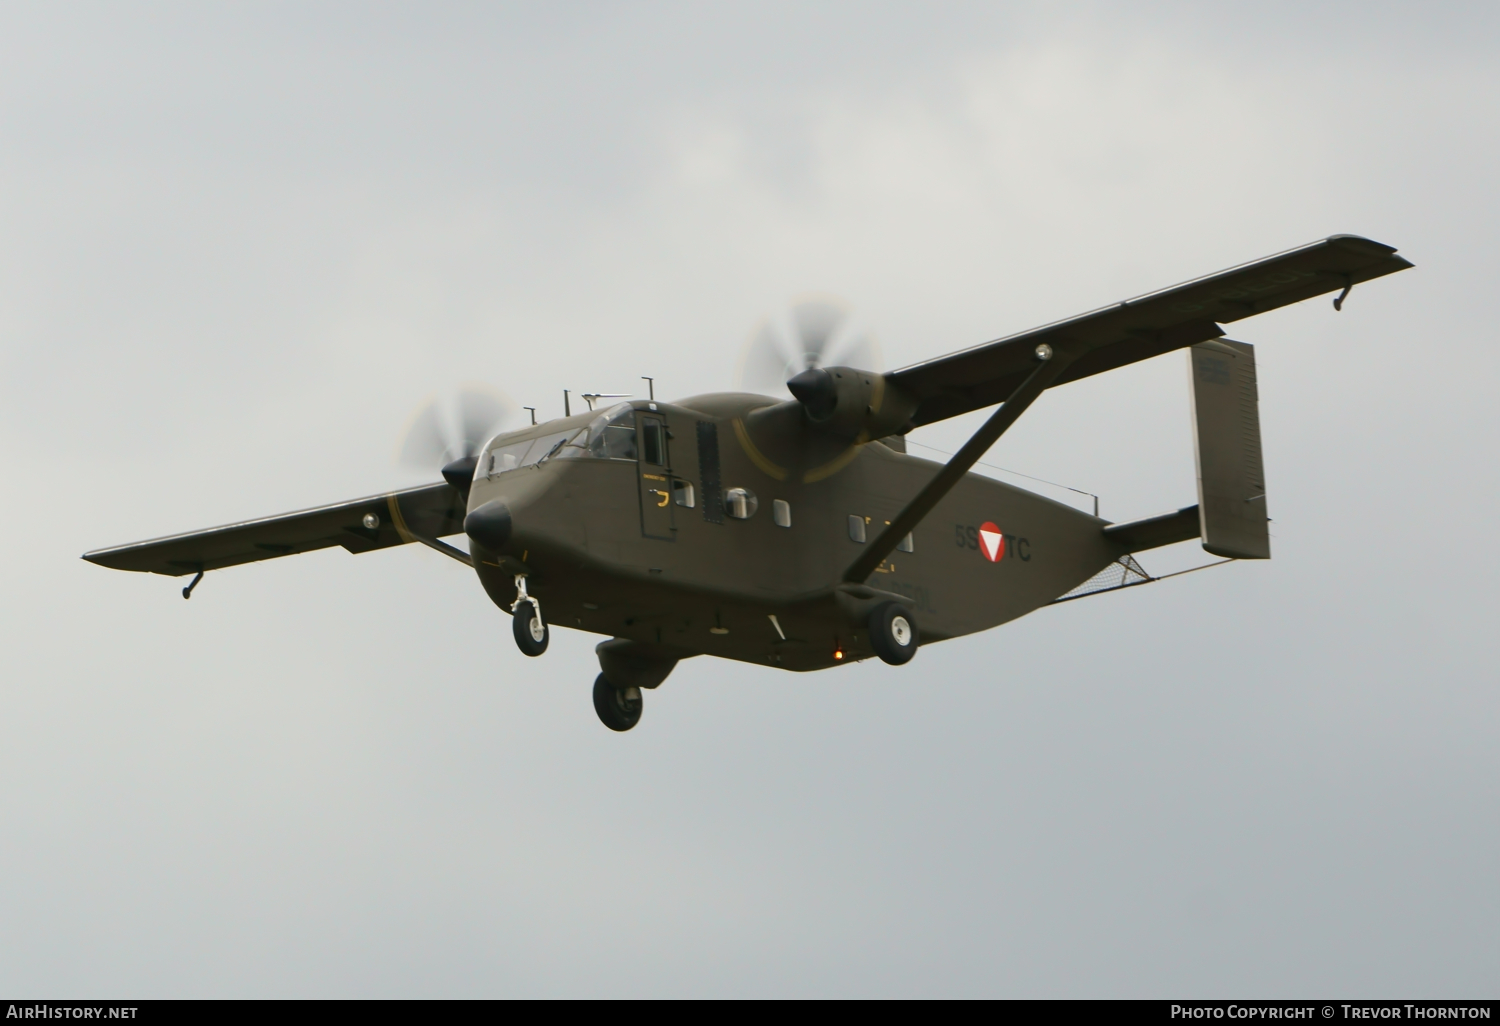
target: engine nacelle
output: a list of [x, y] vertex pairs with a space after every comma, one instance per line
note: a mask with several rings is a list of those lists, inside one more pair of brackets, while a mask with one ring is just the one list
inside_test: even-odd
[[808, 420], [820, 430], [854, 441], [867, 441], [905, 432], [918, 403], [880, 374], [848, 367], [812, 368], [787, 381], [787, 387], [803, 407]]

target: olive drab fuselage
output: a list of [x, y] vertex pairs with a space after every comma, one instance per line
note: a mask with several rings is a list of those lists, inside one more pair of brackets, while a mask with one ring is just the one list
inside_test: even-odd
[[[880, 442], [836, 442], [819, 451], [802, 435], [795, 402], [778, 414], [773, 399], [741, 394], [716, 394], [673, 403], [632, 402], [609, 410], [617, 423], [634, 420], [636, 458], [565, 458], [560, 454], [492, 474], [483, 454], [467, 498], [470, 512], [499, 499], [510, 513], [511, 533], [498, 552], [475, 545], [475, 569], [494, 603], [508, 610], [516, 598], [516, 577], [523, 573], [549, 624], [662, 647], [682, 655], [708, 654], [794, 670], [814, 670], [871, 656], [864, 621], [873, 605], [896, 599], [913, 613], [925, 643], [985, 630], [1045, 605], [1120, 557], [1125, 549], [1100, 533], [1105, 521], [1025, 490], [970, 473], [914, 530], [911, 541], [885, 560], [864, 586], [840, 586], [842, 573], [868, 543], [937, 472], [939, 464], [898, 452]], [[582, 431], [606, 415], [589, 413], [498, 436], [485, 453]], [[992, 560], [977, 534], [987, 522], [1004, 531], [1003, 553]], [[780, 454], [810, 452], [801, 462], [779, 462]]]

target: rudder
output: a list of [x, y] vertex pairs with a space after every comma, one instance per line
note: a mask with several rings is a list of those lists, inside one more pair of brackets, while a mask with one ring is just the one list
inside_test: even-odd
[[1258, 559], [1270, 558], [1265, 479], [1260, 435], [1256, 373], [1253, 345], [1226, 339], [1218, 339], [1189, 347], [1190, 378], [1194, 412], [1194, 435], [1198, 485], [1200, 528], [1203, 548], [1213, 554], [1231, 558]]

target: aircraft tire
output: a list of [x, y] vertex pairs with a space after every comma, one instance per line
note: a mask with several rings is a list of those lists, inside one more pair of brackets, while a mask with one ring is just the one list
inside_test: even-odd
[[616, 689], [601, 672], [596, 678], [593, 688], [593, 700], [596, 712], [605, 726], [614, 731], [623, 732], [632, 729], [640, 720], [643, 709], [643, 700], [639, 688]]
[[888, 602], [871, 611], [868, 623], [871, 646], [879, 657], [885, 662], [892, 665], [903, 665], [911, 660], [920, 644], [919, 632], [915, 621], [910, 612], [900, 603]]
[[550, 628], [541, 617], [533, 603], [529, 601], [522, 601], [513, 612], [513, 633], [517, 646], [523, 654], [532, 657], [540, 656], [546, 651], [550, 638]]

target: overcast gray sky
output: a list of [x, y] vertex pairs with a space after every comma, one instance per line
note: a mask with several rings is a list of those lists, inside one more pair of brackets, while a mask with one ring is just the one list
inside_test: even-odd
[[[0, 457], [6, 482], [0, 744], [0, 992], [48, 995], [449, 996], [521, 995], [1494, 996], [1500, 971], [1500, 815], [1494, 527], [1500, 457], [1492, 294], [1500, 271], [1500, 8], [1486, 4], [73, 4], [0, 7]], [[1323, 298], [1234, 326], [1257, 349], [1275, 557], [1071, 604], [925, 650], [905, 669], [874, 662], [806, 676], [700, 658], [680, 665], [629, 735], [605, 731], [590, 708], [594, 637], [559, 629], [544, 659], [521, 657], [504, 618], [465, 569], [417, 546], [352, 558], [341, 549], [214, 573], [185, 604], [174, 579], [112, 572], [79, 561], [83, 550], [366, 494], [428, 477], [392, 463], [403, 422], [427, 393], [479, 380], [557, 416], [561, 389], [634, 392], [649, 373], [667, 398], [727, 388], [754, 322], [811, 289], [845, 296], [896, 367], [1341, 231], [1397, 245], [1417, 269], [1357, 288], [1340, 315]], [[1048, 393], [988, 460], [1100, 493], [1105, 517], [1128, 519], [1195, 501], [1185, 367], [1175, 354]], [[1192, 544], [1141, 557], [1158, 574], [1205, 558]], [[974, 417], [921, 429], [915, 440], [954, 449]]]

